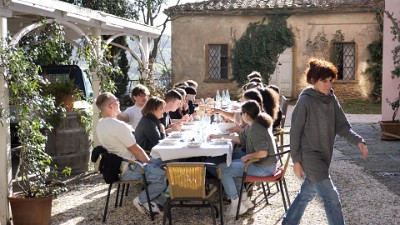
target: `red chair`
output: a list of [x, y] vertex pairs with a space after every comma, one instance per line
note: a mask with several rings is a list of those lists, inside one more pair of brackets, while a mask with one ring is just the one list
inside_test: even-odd
[[[268, 195], [267, 193], [265, 187], [265, 183], [269, 184], [270, 183], [276, 184], [279, 183], [281, 195], [285, 210], [286, 213], [287, 207], [291, 205], [288, 193], [286, 182], [284, 176], [288, 166], [290, 158], [290, 149], [273, 155], [269, 155], [268, 157], [279, 157], [279, 162], [282, 164], [273, 176], [268, 176], [264, 177], [254, 176], [247, 175], [248, 168], [251, 163], [258, 161], [258, 159], [251, 160], [246, 163], [243, 174], [241, 188], [239, 196], [239, 201], [236, 216], [236, 221], [239, 215], [239, 211], [241, 204], [243, 189], [246, 183], [257, 183], [257, 182], [262, 184], [263, 192], [268, 205], [268, 196], [271, 193], [268, 187]], [[285, 145], [284, 146], [280, 146], [277, 148], [282, 149], [289, 146]], [[286, 194], [288, 204], [287, 206], [285, 195]], [[284, 191], [282, 191], [285, 190], [285, 194]]]

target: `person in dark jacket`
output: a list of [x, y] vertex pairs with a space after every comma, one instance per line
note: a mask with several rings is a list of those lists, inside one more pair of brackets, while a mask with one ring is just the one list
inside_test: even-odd
[[164, 100], [158, 97], [151, 97], [142, 108], [142, 112], [143, 116], [139, 122], [137, 127], [135, 131], [135, 137], [138, 144], [140, 146], [144, 149], [150, 151], [154, 146], [158, 144], [159, 140], [164, 139], [166, 135], [164, 126], [159, 119], [163, 117], [164, 110], [166, 104]]
[[345, 115], [332, 89], [332, 84], [336, 80], [338, 71], [332, 63], [322, 60], [312, 59], [306, 72], [307, 82], [314, 86], [304, 89], [300, 94], [292, 115], [290, 134], [290, 142], [291, 154], [294, 165], [293, 168], [296, 176], [305, 179], [299, 192], [286, 214], [282, 222], [283, 225], [299, 224], [308, 203], [318, 194], [323, 200], [327, 218], [330, 225], [339, 225], [344, 224], [344, 219], [341, 204], [338, 193], [333, 183], [329, 174], [329, 168], [332, 158], [334, 141], [337, 134], [343, 137], [349, 142], [358, 146], [366, 160], [368, 153], [368, 149], [362, 137], [354, 132]]

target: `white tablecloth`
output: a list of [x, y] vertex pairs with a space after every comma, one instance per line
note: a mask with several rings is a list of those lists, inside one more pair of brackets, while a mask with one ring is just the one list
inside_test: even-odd
[[160, 143], [154, 147], [151, 151], [150, 155], [155, 158], [160, 158], [164, 161], [169, 160], [186, 158], [204, 156], [209, 156], [213, 157], [222, 155], [227, 154], [227, 163], [229, 167], [232, 160], [232, 156], [233, 146], [231, 142], [225, 143], [214, 143], [208, 142], [202, 143], [200, 147], [187, 147], [186, 143], [179, 142], [178, 144], [174, 145], [164, 145]]

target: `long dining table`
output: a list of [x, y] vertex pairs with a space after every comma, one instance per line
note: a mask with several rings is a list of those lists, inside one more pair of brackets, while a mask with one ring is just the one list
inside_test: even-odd
[[163, 161], [196, 157], [214, 157], [224, 155], [226, 155], [226, 162], [229, 166], [232, 161], [233, 143], [227, 139], [222, 139], [208, 140], [208, 134], [218, 134], [226, 132], [226, 131], [219, 129], [218, 124], [209, 124], [205, 125], [198, 121], [182, 125], [182, 130], [179, 132], [175, 132], [159, 142], [151, 151], [150, 155], [155, 158], [159, 158]]

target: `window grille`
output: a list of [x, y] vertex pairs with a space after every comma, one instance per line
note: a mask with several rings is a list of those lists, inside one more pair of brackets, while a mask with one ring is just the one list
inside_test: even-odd
[[227, 79], [228, 68], [228, 45], [224, 44], [211, 44], [209, 45], [208, 46], [208, 68], [209, 78], [214, 79]]
[[354, 80], [355, 78], [355, 43], [353, 42], [335, 42], [333, 48], [334, 46], [333, 53], [333, 61], [337, 67], [338, 71], [338, 80]]

